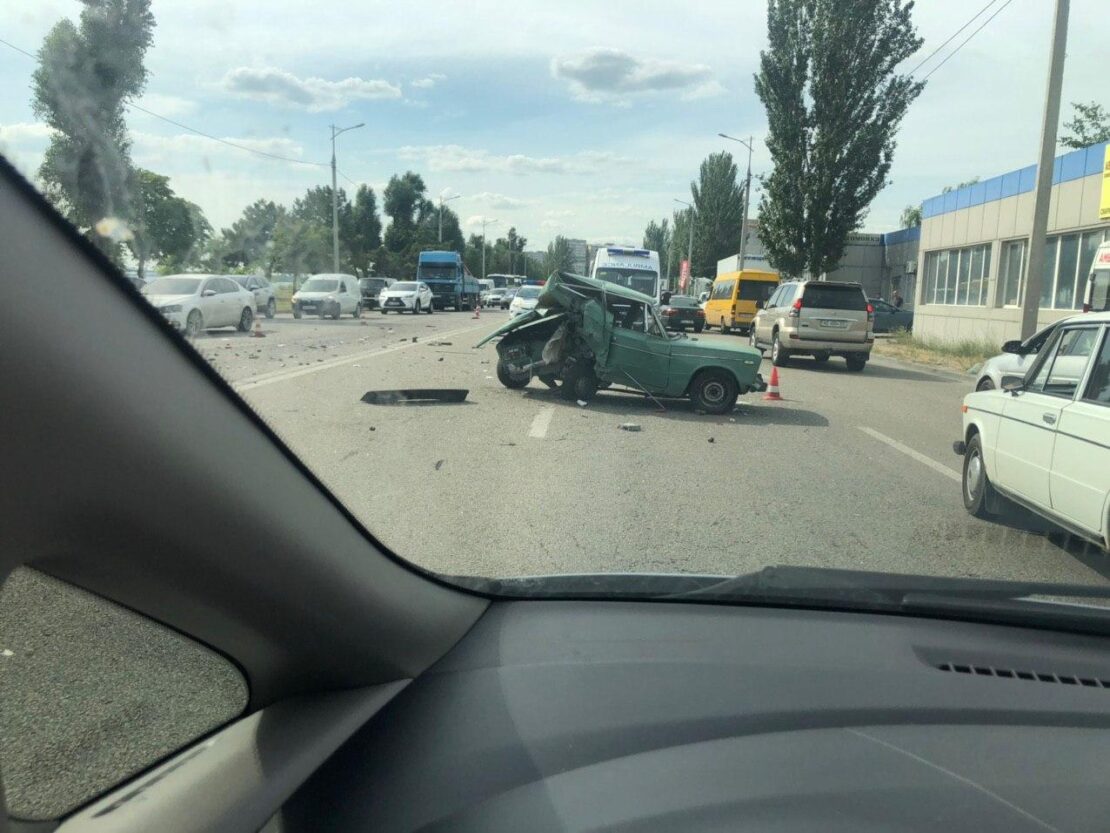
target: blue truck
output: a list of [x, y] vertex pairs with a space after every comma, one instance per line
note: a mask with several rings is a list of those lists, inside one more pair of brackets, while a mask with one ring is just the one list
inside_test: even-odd
[[475, 309], [479, 306], [480, 285], [467, 268], [460, 254], [452, 251], [426, 251], [419, 253], [416, 279], [426, 283], [433, 292], [433, 304], [436, 309], [452, 308], [456, 310]]

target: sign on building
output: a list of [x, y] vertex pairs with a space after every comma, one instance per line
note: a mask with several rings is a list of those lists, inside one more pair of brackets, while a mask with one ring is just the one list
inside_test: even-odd
[[681, 265], [679, 287], [680, 291], [684, 292], [689, 284], [691, 273], [690, 261], [683, 259]]

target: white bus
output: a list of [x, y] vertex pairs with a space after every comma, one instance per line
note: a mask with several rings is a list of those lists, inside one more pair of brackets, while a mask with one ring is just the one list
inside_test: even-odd
[[662, 288], [660, 277], [658, 252], [645, 249], [613, 246], [605, 246], [597, 250], [591, 272], [591, 278], [612, 283], [632, 289], [659, 300], [661, 296]]
[[1096, 254], [1089, 277], [1083, 299], [1083, 312], [1099, 312], [1110, 311], [1110, 241], [1102, 243]]

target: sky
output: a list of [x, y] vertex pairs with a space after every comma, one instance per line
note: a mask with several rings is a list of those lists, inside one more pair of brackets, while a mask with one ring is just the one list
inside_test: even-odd
[[[212, 141], [135, 109], [128, 114], [135, 163], [169, 176], [176, 192], [200, 205], [216, 228], [229, 226], [252, 201], [263, 197], [288, 204], [312, 185], [330, 184], [330, 126], [366, 125], [341, 136], [336, 144], [341, 188], [367, 183], [380, 194], [390, 175], [412, 169], [423, 176], [430, 197], [447, 196], [470, 234], [487, 218], [491, 237], [514, 225], [532, 248], [542, 248], [557, 234], [599, 242], [639, 244], [647, 221], [671, 215], [707, 154], [729, 149], [744, 166], [747, 150], [716, 135], [754, 136], [753, 173], [769, 171], [765, 115], [752, 83], [767, 35], [763, 0], [603, 3], [593, 0], [388, 3], [377, 0], [153, 0], [157, 28], [146, 60], [150, 78], [140, 106], [170, 120], [246, 147], [315, 165], [269, 159]], [[1039, 145], [1053, 4], [1050, 0], [995, 0], [989, 9], [915, 73], [928, 74], [998, 8], [998, 15], [933, 74], [901, 125], [890, 183], [871, 205], [863, 231], [896, 230], [902, 209], [976, 175], [984, 178], [1035, 162]], [[29, 107], [33, 60], [0, 43], [0, 150], [29, 175], [38, 167], [50, 135]], [[1072, 0], [1064, 102], [1097, 100], [1110, 108], [1105, 69], [1110, 27], [1105, 0]], [[0, 39], [33, 53], [59, 18], [79, 16], [77, 0], [0, 0]], [[985, 5], [988, 0], [919, 0], [913, 18], [926, 45], [900, 68], [909, 73]]]

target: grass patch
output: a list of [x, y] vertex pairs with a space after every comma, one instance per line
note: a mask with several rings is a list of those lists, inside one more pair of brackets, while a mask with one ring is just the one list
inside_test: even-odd
[[888, 338], [876, 340], [873, 351], [877, 355], [964, 372], [1001, 352], [996, 342], [985, 340], [970, 340], [955, 342], [944, 342], [915, 337], [910, 331], [897, 330]]

